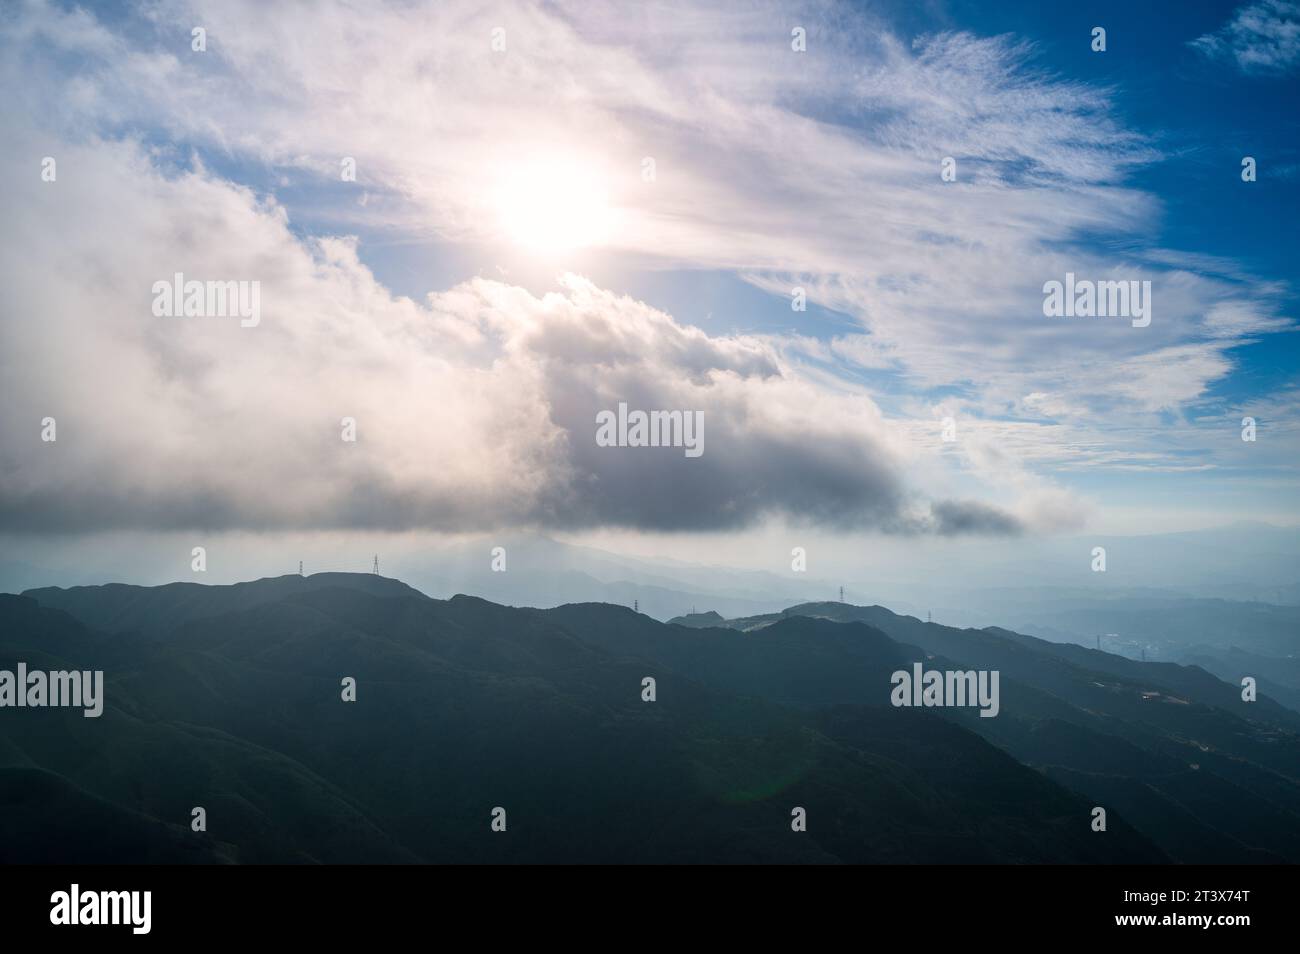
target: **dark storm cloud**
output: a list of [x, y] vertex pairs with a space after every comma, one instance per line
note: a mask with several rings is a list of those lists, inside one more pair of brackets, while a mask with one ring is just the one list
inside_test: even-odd
[[995, 507], [976, 501], [945, 500], [932, 503], [933, 532], [942, 536], [971, 535], [983, 535], [1004, 536], [1021, 534], [1025, 529], [1023, 522], [1015, 516]]

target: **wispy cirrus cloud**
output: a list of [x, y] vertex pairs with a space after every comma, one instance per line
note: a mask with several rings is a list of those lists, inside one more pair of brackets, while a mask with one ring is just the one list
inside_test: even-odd
[[1204, 35], [1191, 42], [1191, 46], [1208, 57], [1233, 62], [1243, 73], [1259, 75], [1280, 75], [1294, 72], [1300, 62], [1300, 4], [1292, 0], [1257, 0], [1240, 6], [1230, 20], [1216, 32]]

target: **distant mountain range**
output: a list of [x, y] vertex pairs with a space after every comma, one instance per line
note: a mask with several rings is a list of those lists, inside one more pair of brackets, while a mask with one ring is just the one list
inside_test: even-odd
[[[1300, 530], [1259, 525], [1240, 525], [1212, 530], [1127, 537], [1111, 536], [949, 542], [945, 547], [916, 549], [890, 538], [872, 538], [863, 546], [811, 547], [807, 571], [793, 572], [789, 547], [775, 546], [761, 554], [761, 568], [745, 569], [663, 556], [634, 556], [522, 532], [443, 542], [374, 543], [383, 552], [382, 569], [426, 594], [441, 598], [468, 592], [506, 605], [548, 607], [577, 602], [637, 603], [641, 611], [662, 621], [698, 609], [729, 617], [762, 615], [802, 602], [835, 598], [842, 585], [851, 603], [881, 603], [899, 611], [960, 626], [1001, 625], [1055, 640], [1092, 643], [1096, 635], [1117, 632], [1126, 640], [1142, 638], [1129, 624], [1172, 619], [1177, 639], [1209, 644], [1236, 629], [1250, 634], [1236, 608], [1248, 606], [1257, 611], [1300, 606]], [[17, 592], [54, 583], [65, 587], [119, 578], [145, 584], [176, 578], [179, 565], [188, 569], [190, 544], [168, 539], [131, 542], [128, 558], [116, 547], [75, 549], [72, 566], [59, 566], [55, 552], [35, 551], [28, 562], [0, 559], [0, 592]], [[373, 553], [363, 544], [303, 539], [253, 545], [239, 540], [237, 557], [217, 559], [204, 578], [272, 576], [305, 560], [308, 572], [369, 569]], [[1091, 548], [1105, 545], [1111, 561], [1107, 573], [1090, 572]], [[1293, 626], [1297, 609], [1272, 615], [1269, 625]], [[498, 566], [491, 554], [500, 547], [506, 562]], [[214, 555], [230, 545], [211, 540]]]
[[[105, 714], [88, 720], [76, 709], [0, 709], [0, 861], [383, 862], [973, 862], [1032, 863], [1262, 862], [1300, 860], [1300, 715], [1266, 696], [1246, 704], [1238, 688], [1196, 667], [1136, 660], [996, 629], [956, 629], [847, 603], [809, 603], [738, 619], [706, 611], [665, 624], [616, 604], [578, 603], [547, 609], [513, 608], [466, 596], [435, 600], [396, 580], [368, 574], [315, 574], [237, 584], [44, 588], [0, 597], [0, 665], [105, 671]], [[930, 669], [997, 669], [1001, 675], [1000, 713], [983, 719], [975, 708], [893, 708], [890, 675], [918, 663]], [[206, 809], [207, 831], [190, 831], [191, 810]], [[1106, 808], [1107, 831], [1092, 831], [1092, 809]], [[356, 702], [341, 699], [343, 677], [356, 679]], [[490, 828], [496, 807], [506, 809], [507, 831]], [[807, 831], [791, 830], [794, 809], [806, 810]], [[655, 701], [642, 699], [647, 676], [655, 680]]]

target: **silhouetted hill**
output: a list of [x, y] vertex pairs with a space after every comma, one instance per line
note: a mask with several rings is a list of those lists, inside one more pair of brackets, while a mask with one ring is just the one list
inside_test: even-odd
[[961, 630], [894, 614], [884, 608], [829, 602], [794, 606], [781, 613], [726, 621], [727, 627], [752, 639], [781, 630], [800, 617], [819, 626], [867, 623], [890, 638], [963, 667], [998, 669], [1002, 675], [1003, 713], [996, 719], [981, 720], [964, 710], [935, 710], [964, 724], [1024, 762], [1037, 767], [1100, 804], [1108, 799], [1174, 859], [1191, 862], [1275, 860], [1300, 857], [1300, 721], [1297, 714], [1263, 696], [1253, 703], [1243, 702], [1239, 685], [1226, 684], [1198, 667], [1140, 662], [1074, 645], [1058, 644], [994, 628]]
[[227, 862], [223, 845], [194, 837], [185, 825], [162, 822], [85, 793], [60, 776], [36, 768], [0, 767], [0, 864], [67, 862], [70, 846], [76, 845], [76, 861], [87, 864], [198, 864]]
[[690, 613], [670, 619], [667, 623], [692, 628], [705, 628], [725, 624], [725, 619], [715, 611], [709, 611], [704, 613]]
[[400, 581], [373, 574], [341, 573], [319, 573], [307, 576], [287, 575], [228, 585], [211, 586], [203, 584], [180, 582], [154, 587], [118, 584], [64, 588], [53, 587], [29, 590], [21, 594], [37, 600], [41, 605], [64, 610], [75, 618], [105, 632], [137, 631], [156, 634], [189, 620], [256, 606], [282, 599], [292, 594], [339, 587], [380, 595], [426, 597]]
[[[0, 771], [27, 771], [141, 823], [130, 839], [138, 855], [247, 862], [427, 861], [1150, 862], [1166, 857], [1114, 810], [1105, 834], [1090, 831], [1090, 804], [934, 710], [888, 708], [888, 673], [918, 656], [872, 627], [794, 618], [761, 634], [664, 625], [622, 607], [592, 603], [549, 610], [512, 609], [470, 597], [432, 601], [396, 582], [340, 573], [331, 579], [287, 577], [230, 587], [79, 588], [0, 598], [0, 664], [106, 669], [107, 701], [101, 719], [83, 719], [80, 710], [0, 710]], [[55, 833], [46, 843], [17, 840], [13, 860], [86, 860], [104, 853], [51, 814], [72, 800], [9, 796], [8, 826]], [[193, 806], [207, 808], [208, 832], [188, 831]], [[500, 805], [508, 812], [508, 831], [490, 831], [491, 810]], [[795, 806], [808, 810], [808, 832], [790, 830]], [[341, 701], [340, 680], [356, 678], [357, 702]], [[641, 700], [646, 676], [657, 679], [655, 702]]]

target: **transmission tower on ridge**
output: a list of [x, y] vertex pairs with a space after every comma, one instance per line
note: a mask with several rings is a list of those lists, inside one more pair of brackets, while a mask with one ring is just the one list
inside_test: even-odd
[[379, 560], [377, 554], [374, 557], [372, 572], [373, 574], [378, 575], [380, 571], [379, 570]]
[[302, 561], [299, 561], [299, 576], [303, 575], [303, 565]]
[[839, 586], [839, 598], [842, 603], [845, 601], [844, 590], [843, 586]]

